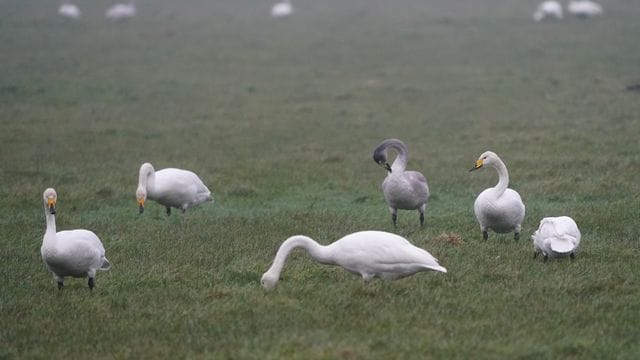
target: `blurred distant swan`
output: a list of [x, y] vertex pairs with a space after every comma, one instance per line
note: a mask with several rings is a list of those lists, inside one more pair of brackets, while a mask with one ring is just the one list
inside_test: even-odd
[[282, 18], [290, 16], [293, 12], [293, 8], [291, 2], [288, 0], [284, 0], [276, 3], [272, 6], [271, 11], [271, 16], [274, 18]]
[[60, 6], [58, 10], [58, 14], [65, 17], [76, 19], [80, 18], [81, 14], [81, 13], [80, 9], [76, 5], [69, 2], [65, 2], [60, 5]]
[[119, 3], [114, 5], [107, 10], [105, 14], [106, 18], [113, 21], [122, 20], [134, 17], [137, 13], [137, 9], [134, 1], [131, 1], [127, 3]]
[[570, 256], [573, 260], [575, 257], [575, 253], [580, 243], [581, 238], [581, 234], [575, 222], [571, 217], [564, 216], [558, 217], [547, 217], [542, 219], [538, 228], [532, 236], [535, 251], [534, 258], [539, 254], [543, 254], [545, 262], [550, 256], [555, 257]]
[[347, 235], [331, 244], [326, 246], [320, 245], [312, 239], [302, 235], [292, 236], [282, 243], [276, 255], [272, 265], [262, 276], [261, 283], [265, 289], [270, 290], [275, 287], [287, 257], [292, 250], [299, 247], [305, 249], [313, 259], [323, 264], [332, 265], [338, 265], [350, 272], [361, 276], [365, 282], [377, 277], [386, 280], [393, 280], [405, 277], [421, 271], [432, 270], [443, 272], [447, 272], [430, 253], [413, 245], [407, 240], [399, 235], [378, 231], [362, 231]]
[[[384, 167], [389, 173], [382, 184], [382, 188], [385, 200], [391, 213], [393, 223], [396, 225], [398, 209], [412, 210], [418, 210], [420, 214], [420, 224], [423, 225], [426, 205], [430, 195], [428, 185], [424, 175], [416, 171], [405, 171], [408, 159], [408, 151], [406, 146], [401, 140], [395, 139], [387, 139], [377, 146], [374, 151], [373, 158], [376, 163]], [[388, 165], [387, 155], [388, 149], [392, 149], [397, 152], [397, 156], [392, 165]]]
[[595, 2], [588, 0], [570, 0], [567, 5], [567, 11], [571, 14], [581, 18], [585, 18], [597, 16], [602, 14], [603, 10], [601, 5]]
[[515, 232], [515, 240], [519, 239], [521, 228], [525, 213], [525, 207], [519, 194], [515, 191], [508, 188], [509, 178], [507, 168], [498, 155], [490, 151], [486, 151], [479, 157], [471, 171], [487, 166], [491, 167], [497, 170], [499, 177], [498, 184], [494, 187], [485, 189], [477, 198], [474, 205], [474, 211], [481, 228], [484, 240], [488, 240], [488, 230], [490, 229], [498, 233], [507, 233], [513, 231]]
[[539, 4], [533, 16], [533, 19], [538, 22], [548, 18], [552, 17], [556, 19], [563, 19], [563, 9], [561, 4], [557, 1], [544, 1]]
[[46, 229], [41, 248], [41, 255], [44, 262], [53, 275], [58, 284], [58, 290], [62, 289], [64, 285], [64, 277], [69, 276], [81, 278], [88, 277], [88, 285], [91, 290], [95, 287], [96, 270], [110, 270], [110, 264], [105, 255], [105, 250], [99, 238], [91, 231], [82, 229], [56, 232], [56, 223], [55, 219], [57, 195], [54, 189], [49, 188], [44, 191], [43, 195], [46, 223]]
[[136, 193], [140, 214], [144, 211], [145, 200], [148, 198], [157, 202], [166, 207], [167, 216], [171, 214], [171, 206], [180, 209], [184, 212], [188, 208], [193, 207], [207, 201], [213, 201], [210, 191], [196, 174], [190, 171], [172, 168], [168, 168], [156, 171], [150, 163], [145, 163], [140, 166], [138, 187]]

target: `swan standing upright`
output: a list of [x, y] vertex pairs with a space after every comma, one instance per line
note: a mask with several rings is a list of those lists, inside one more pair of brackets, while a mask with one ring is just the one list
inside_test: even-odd
[[415, 246], [401, 236], [381, 231], [362, 231], [347, 235], [331, 244], [326, 246], [322, 246], [309, 237], [301, 235], [293, 236], [284, 241], [281, 245], [270, 268], [262, 275], [261, 284], [267, 290], [273, 289], [277, 283], [287, 257], [292, 250], [299, 247], [305, 249], [313, 259], [323, 264], [332, 265], [338, 265], [350, 272], [361, 276], [365, 282], [377, 277], [386, 280], [393, 280], [405, 277], [421, 271], [433, 270], [447, 273], [446, 269], [438, 264], [438, 260], [425, 250]]
[[290, 16], [293, 12], [293, 8], [291, 3], [290, 0], [283, 0], [274, 4], [271, 9], [271, 16], [274, 18], [284, 18]]
[[140, 166], [138, 186], [136, 193], [140, 213], [144, 212], [144, 205], [147, 198], [155, 201], [165, 206], [167, 215], [171, 215], [171, 207], [180, 208], [184, 214], [187, 209], [208, 201], [213, 201], [210, 191], [196, 174], [187, 170], [168, 168], [156, 171], [150, 163], [145, 163]]
[[581, 234], [575, 222], [571, 217], [564, 216], [558, 217], [547, 217], [542, 219], [538, 228], [532, 236], [534, 247], [534, 259], [539, 254], [543, 254], [545, 262], [550, 257], [557, 257], [570, 256], [573, 260], [575, 257], [575, 253], [580, 243], [581, 238]]
[[571, 14], [580, 18], [588, 18], [600, 15], [604, 12], [601, 5], [593, 1], [589, 0], [570, 0], [567, 5], [567, 11]]
[[520, 236], [521, 228], [525, 213], [525, 207], [519, 194], [508, 187], [509, 183], [509, 177], [507, 169], [503, 161], [494, 152], [488, 151], [482, 154], [477, 160], [474, 167], [470, 171], [476, 170], [486, 166], [494, 168], [498, 172], [499, 178], [498, 184], [494, 187], [485, 189], [476, 199], [474, 205], [474, 211], [481, 228], [484, 241], [488, 239], [488, 230], [490, 229], [497, 233], [507, 233], [513, 231], [515, 232], [514, 239], [518, 240]]
[[69, 2], [63, 2], [58, 9], [58, 14], [64, 17], [75, 19], [77, 19], [81, 17], [81, 12], [77, 5], [73, 4]]
[[561, 4], [557, 1], [551, 0], [547, 0], [539, 4], [533, 16], [533, 19], [538, 22], [548, 18], [552, 17], [559, 20], [563, 18], [563, 9]]
[[64, 276], [69, 276], [81, 278], [88, 277], [88, 285], [91, 290], [95, 287], [96, 270], [110, 270], [110, 264], [105, 255], [105, 250], [101, 241], [93, 232], [81, 229], [57, 232], [55, 218], [56, 210], [57, 194], [54, 189], [49, 188], [44, 191], [43, 195], [46, 224], [46, 229], [41, 248], [41, 257], [57, 282], [59, 291], [64, 287]]
[[120, 3], [116, 4], [111, 7], [105, 12], [105, 16], [108, 20], [115, 21], [123, 20], [134, 17], [137, 13], [137, 9], [134, 1], [133, 0], [126, 3]]
[[[395, 139], [386, 139], [375, 148], [373, 155], [373, 160], [387, 170], [388, 174], [382, 184], [382, 188], [385, 200], [390, 210], [394, 227], [397, 222], [397, 209], [412, 210], [418, 210], [420, 215], [420, 224], [423, 225], [424, 221], [424, 214], [430, 194], [427, 182], [423, 174], [416, 171], [405, 171], [408, 159], [408, 151], [406, 146], [401, 140]], [[397, 151], [397, 156], [392, 165], [390, 166], [387, 159], [388, 148]]]

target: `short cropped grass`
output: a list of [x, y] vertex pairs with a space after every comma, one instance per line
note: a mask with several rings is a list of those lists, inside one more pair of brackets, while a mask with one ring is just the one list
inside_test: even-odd
[[[536, 25], [529, 17], [538, 1], [296, 0], [296, 15], [281, 22], [268, 18], [269, 2], [241, 0], [138, 1], [140, 16], [127, 23], [106, 23], [101, 14], [111, 1], [78, 2], [86, 15], [77, 23], [54, 16], [58, 1], [0, 1], [0, 198], [0, 275], [0, 358], [219, 358], [242, 359], [606, 358], [637, 359], [640, 355], [639, 219], [640, 215], [640, 93], [626, 88], [640, 82], [640, 7], [632, 0], [604, 0], [605, 16], [584, 22], [574, 18]], [[275, 292], [265, 293], [258, 283], [282, 240], [303, 233], [325, 245], [351, 232], [369, 229], [396, 232], [435, 255], [449, 273], [422, 273], [399, 281], [366, 283], [341, 269], [319, 265], [301, 251], [291, 254]], [[45, 228], [41, 195], [48, 186], [58, 190], [58, 229], [87, 228], [100, 235], [113, 270], [97, 274], [97, 288], [91, 294], [84, 280], [69, 279], [60, 293], [38, 253]], [[479, 154], [488, 149], [498, 152], [509, 168], [512, 187], [521, 193], [527, 208], [521, 241], [495, 233], [484, 243], [472, 211], [475, 196], [498, 179], [492, 170], [468, 172]], [[389, 136], [403, 139], [409, 147], [409, 167], [425, 173], [432, 192], [424, 227], [420, 229], [417, 212], [401, 211], [394, 229], [379, 188], [386, 172], [371, 160], [374, 146]], [[152, 203], [138, 216], [135, 193], [139, 164], [148, 161], [158, 168], [179, 167], [196, 171], [212, 191], [216, 201], [167, 218], [162, 207]], [[543, 216], [572, 215], [584, 234], [577, 260], [534, 260], [530, 237]]]

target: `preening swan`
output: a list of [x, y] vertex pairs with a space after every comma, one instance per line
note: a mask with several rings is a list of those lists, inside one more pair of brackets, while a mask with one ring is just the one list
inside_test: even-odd
[[570, 0], [567, 5], [567, 11], [571, 14], [578, 17], [583, 18], [588, 18], [603, 14], [603, 10], [601, 5], [595, 2], [588, 0]]
[[362, 231], [347, 235], [331, 244], [326, 246], [320, 245], [312, 239], [302, 235], [292, 236], [282, 243], [269, 270], [262, 275], [261, 284], [267, 290], [273, 289], [277, 283], [286, 259], [291, 251], [299, 247], [305, 249], [313, 259], [323, 264], [332, 265], [338, 265], [350, 272], [361, 276], [365, 282], [377, 277], [386, 280], [393, 280], [405, 277], [421, 271], [433, 270], [447, 273], [446, 269], [438, 264], [438, 260], [426, 251], [413, 245], [407, 240], [399, 235], [378, 231]]
[[532, 236], [534, 247], [534, 259], [538, 254], [542, 253], [545, 261], [550, 257], [557, 257], [570, 256], [573, 260], [575, 257], [575, 253], [580, 243], [581, 238], [581, 234], [575, 222], [571, 217], [564, 216], [558, 217], [547, 217], [542, 219], [538, 228]]
[[487, 166], [497, 170], [499, 177], [498, 184], [494, 187], [486, 189], [475, 199], [474, 210], [476, 217], [480, 225], [484, 240], [488, 240], [488, 230], [490, 229], [497, 233], [507, 233], [513, 231], [515, 232], [514, 240], [518, 240], [521, 232], [521, 225], [523, 221], [525, 213], [525, 207], [519, 194], [515, 191], [508, 188], [509, 178], [507, 168], [498, 155], [490, 151], [486, 151], [479, 157], [471, 171]]
[[548, 18], [563, 19], [563, 9], [561, 4], [557, 1], [544, 1], [539, 4], [533, 16], [533, 19], [538, 22]]
[[58, 14], [64, 17], [73, 18], [71, 19], [76, 19], [80, 18], [81, 14], [81, 13], [79, 9], [76, 5], [69, 2], [63, 2], [58, 9]]
[[210, 191], [196, 174], [187, 170], [168, 168], [156, 171], [150, 163], [145, 163], [141, 165], [139, 172], [139, 180], [136, 195], [139, 206], [139, 212], [143, 214], [145, 202], [147, 198], [155, 201], [166, 207], [167, 216], [171, 214], [171, 207], [181, 209], [183, 213], [187, 209], [208, 201], [213, 201]]
[[105, 255], [105, 250], [101, 241], [93, 232], [83, 229], [56, 232], [56, 224], [55, 220], [57, 195], [54, 189], [49, 188], [44, 191], [43, 195], [46, 224], [46, 229], [41, 248], [41, 255], [44, 262], [53, 275], [58, 284], [58, 290], [62, 289], [64, 285], [64, 277], [69, 276], [81, 278], [88, 277], [88, 286], [92, 290], [95, 285], [96, 270], [110, 270], [110, 264]]
[[137, 9], [134, 1], [130, 1], [127, 3], [119, 3], [114, 5], [108, 9], [105, 13], [105, 17], [109, 20], [115, 21], [122, 20], [134, 17], [137, 13]]
[[[387, 170], [388, 174], [382, 184], [382, 188], [385, 200], [390, 210], [394, 227], [397, 222], [397, 209], [412, 210], [418, 210], [420, 214], [420, 224], [423, 225], [424, 221], [424, 214], [430, 194], [427, 182], [423, 174], [416, 171], [405, 171], [408, 159], [408, 153], [406, 145], [400, 140], [396, 139], [386, 139], [375, 148], [373, 155], [373, 160]], [[387, 159], [389, 149], [393, 149], [397, 152], [397, 156], [392, 165], [390, 166]]]
[[288, 0], [284, 0], [276, 3], [272, 6], [271, 11], [271, 16], [274, 18], [284, 18], [290, 16], [293, 12], [293, 8], [291, 2]]

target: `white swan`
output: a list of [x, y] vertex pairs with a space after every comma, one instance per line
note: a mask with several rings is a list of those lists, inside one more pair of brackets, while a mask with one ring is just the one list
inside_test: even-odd
[[583, 18], [593, 17], [602, 14], [603, 10], [601, 5], [595, 2], [588, 0], [570, 0], [567, 5], [567, 11], [571, 14], [578, 17]]
[[261, 284], [267, 290], [273, 289], [277, 283], [286, 259], [291, 251], [299, 247], [305, 249], [313, 259], [323, 264], [332, 265], [338, 265], [350, 272], [361, 276], [365, 282], [377, 277], [386, 280], [393, 280], [405, 277], [421, 271], [432, 270], [443, 272], [447, 272], [430, 253], [413, 245], [407, 240], [399, 235], [378, 231], [362, 231], [347, 235], [331, 244], [326, 246], [320, 245], [312, 239], [302, 235], [292, 236], [282, 243], [270, 268], [262, 275]]
[[276, 3], [272, 6], [271, 11], [271, 16], [274, 18], [284, 18], [290, 16], [293, 12], [293, 8], [291, 2], [288, 0], [284, 0]]
[[515, 232], [515, 240], [519, 240], [521, 229], [521, 225], [523, 221], [525, 213], [525, 207], [519, 194], [515, 191], [508, 188], [509, 178], [507, 168], [498, 155], [491, 151], [487, 151], [482, 154], [476, 162], [474, 167], [470, 171], [476, 170], [486, 166], [492, 167], [497, 170], [499, 177], [498, 184], [494, 187], [486, 189], [476, 198], [474, 205], [474, 211], [477, 219], [480, 225], [484, 240], [488, 240], [488, 230], [490, 229], [498, 233], [507, 233], [513, 231]]
[[534, 247], [534, 259], [539, 253], [543, 254], [545, 262], [549, 256], [554, 257], [570, 256], [573, 260], [575, 257], [575, 253], [580, 243], [581, 238], [581, 234], [575, 222], [571, 217], [564, 216], [558, 217], [547, 217], [542, 219], [538, 228], [532, 236]]
[[563, 19], [563, 9], [561, 4], [557, 1], [548, 0], [550, 1], [544, 1], [538, 5], [537, 9], [533, 15], [533, 19], [538, 22], [548, 18]]
[[111, 265], [105, 256], [105, 250], [101, 241], [93, 232], [83, 229], [56, 232], [55, 211], [57, 195], [54, 189], [48, 187], [43, 194], [46, 223], [46, 229], [41, 248], [41, 255], [44, 262], [53, 275], [58, 284], [58, 290], [62, 289], [64, 285], [64, 277], [69, 276], [81, 278], [88, 277], [88, 286], [92, 290], [95, 285], [96, 270], [109, 270]]
[[58, 14], [64, 17], [73, 18], [71, 19], [76, 19], [80, 18], [81, 14], [81, 12], [77, 5], [73, 4], [69, 2], [63, 2], [58, 9]]
[[150, 163], [145, 163], [140, 166], [138, 187], [136, 193], [140, 213], [144, 212], [144, 205], [147, 198], [155, 201], [166, 207], [167, 216], [171, 214], [171, 207], [181, 209], [183, 213], [187, 209], [208, 201], [213, 201], [210, 191], [196, 174], [187, 170], [168, 168], [156, 171]]
[[114, 5], [108, 9], [105, 13], [105, 17], [110, 20], [114, 21], [123, 20], [134, 17], [137, 13], [137, 9], [134, 1], [130, 1], [127, 3], [119, 3]]
[[[418, 210], [420, 214], [420, 224], [423, 225], [424, 221], [424, 214], [430, 194], [427, 182], [423, 174], [416, 171], [405, 171], [408, 158], [408, 153], [406, 145], [401, 141], [397, 139], [386, 139], [375, 148], [373, 155], [374, 161], [385, 168], [389, 172], [382, 184], [382, 188], [385, 200], [390, 210], [393, 222], [395, 227], [397, 220], [397, 209], [414, 210]], [[390, 166], [387, 161], [388, 149], [393, 149], [397, 151], [397, 156], [392, 165]]]

